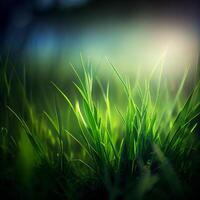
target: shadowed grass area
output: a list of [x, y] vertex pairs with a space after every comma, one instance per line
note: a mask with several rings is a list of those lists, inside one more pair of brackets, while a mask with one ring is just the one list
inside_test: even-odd
[[[10, 68], [8, 60], [2, 61], [0, 85], [1, 92], [0, 135], [0, 156], [1, 160], [0, 173], [1, 180], [0, 185], [0, 192], [9, 198], [22, 199], [135, 199], [186, 199], [193, 198], [198, 191], [195, 183], [199, 177], [198, 167], [200, 166], [199, 150], [200, 86], [199, 81], [195, 82], [192, 89], [189, 93], [185, 91], [188, 69], [184, 74], [176, 90], [172, 91], [168, 80], [162, 71], [162, 67], [156, 66], [148, 77], [143, 79], [137, 74], [132, 81], [122, 76], [112, 64], [108, 62], [109, 67], [113, 72], [113, 77], [105, 85], [105, 80], [92, 72], [93, 68], [89, 66], [82, 60], [81, 68], [71, 67], [76, 78], [68, 85], [56, 80], [47, 79], [47, 83], [41, 81], [41, 88], [34, 88], [30, 86], [25, 72], [21, 74], [14, 68]], [[156, 79], [154, 79], [156, 69], [158, 71]]]

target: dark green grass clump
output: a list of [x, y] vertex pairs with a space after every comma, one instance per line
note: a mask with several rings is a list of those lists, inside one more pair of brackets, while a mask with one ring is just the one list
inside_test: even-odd
[[[34, 90], [28, 83], [26, 76], [20, 76], [13, 67], [11, 70], [5, 61], [1, 68], [0, 87], [1, 92], [0, 135], [0, 193], [8, 198], [21, 199], [158, 199], [190, 199], [195, 197], [198, 192], [197, 184], [199, 180], [200, 154], [200, 138], [199, 134], [200, 124], [200, 86], [199, 81], [195, 83], [192, 90], [189, 94], [184, 94], [184, 87], [187, 77], [187, 71], [175, 91], [171, 91], [168, 83], [160, 67], [156, 84], [153, 78], [154, 69], [148, 78], [141, 80], [138, 75], [131, 81], [125, 80], [111, 64], [114, 76], [111, 84], [105, 84], [93, 75], [92, 70], [82, 62], [82, 67], [80, 72], [72, 66], [76, 79], [73, 84], [76, 95], [67, 95], [68, 87], [64, 84], [58, 84], [50, 79], [48, 85], [42, 85], [43, 90]], [[114, 90], [116, 82], [118, 78], [118, 84]], [[117, 94], [113, 94], [117, 87]]]

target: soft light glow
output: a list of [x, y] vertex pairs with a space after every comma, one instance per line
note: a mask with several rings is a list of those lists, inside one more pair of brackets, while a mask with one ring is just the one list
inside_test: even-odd
[[[59, 29], [54, 29], [53, 25], [49, 24], [45, 29], [45, 38], [44, 33], [39, 27], [46, 27], [42, 24], [35, 26], [35, 34], [30, 36], [25, 51], [25, 58], [29, 57], [34, 60], [45, 62], [45, 58], [47, 59], [47, 63], [51, 63], [51, 57], [55, 61], [56, 57], [59, 64], [65, 64], [69, 62], [78, 63], [80, 53], [87, 57], [92, 61], [94, 65], [99, 65], [99, 63], [105, 63], [102, 65], [107, 65], [104, 61], [106, 56], [122, 73], [131, 74], [138, 66], [144, 72], [149, 73], [154, 66], [162, 56], [165, 51], [166, 53], [163, 62], [164, 69], [170, 76], [178, 74], [183, 71], [186, 66], [192, 68], [196, 65], [198, 52], [198, 41], [196, 32], [194, 27], [188, 25], [183, 23], [161, 22], [151, 22], [143, 20], [144, 21], [135, 21], [127, 23], [117, 23], [112, 25], [108, 24], [91, 24], [83, 27], [85, 28], [77, 32], [75, 28], [72, 26], [59, 32]], [[35, 59], [36, 56], [39, 59]]]

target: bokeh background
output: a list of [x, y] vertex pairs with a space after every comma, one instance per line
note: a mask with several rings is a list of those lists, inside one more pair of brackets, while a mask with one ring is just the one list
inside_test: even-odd
[[106, 65], [105, 56], [124, 73], [129, 74], [133, 72], [135, 67], [140, 67], [146, 72], [154, 66], [163, 55], [165, 56], [165, 70], [171, 74], [179, 74], [185, 66], [189, 66], [194, 69], [198, 62], [199, 30], [199, 12], [198, 0], [194, 1], [160, 1], [156, 0], [150, 1], [145, 0], [143, 1], [87, 0], [36, 0], [32, 1], [24, 0], [1, 0], [0, 7], [0, 53], [2, 57], [11, 55], [13, 60], [18, 60], [17, 63], [21, 65], [27, 63], [32, 65], [36, 68], [43, 71], [56, 68], [59, 66], [67, 66], [69, 62], [76, 64], [79, 62], [80, 52], [85, 58], [89, 58], [95, 66], [99, 66]]

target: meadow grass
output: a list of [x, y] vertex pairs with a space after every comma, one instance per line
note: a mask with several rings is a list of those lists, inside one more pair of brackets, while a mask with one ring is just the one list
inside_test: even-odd
[[[114, 87], [111, 83], [103, 84], [101, 80], [93, 74], [93, 68], [87, 66], [83, 59], [81, 59], [81, 69], [71, 65], [76, 79], [73, 83], [76, 94], [74, 98], [67, 94], [69, 88], [65, 84], [58, 85], [56, 81], [48, 80], [52, 91], [48, 93], [34, 93], [33, 88], [27, 86], [26, 71], [21, 76], [14, 68], [10, 68], [8, 60], [2, 61], [1, 76], [1, 115], [0, 145], [1, 167], [1, 192], [6, 195], [18, 198], [40, 199], [44, 198], [57, 199], [153, 199], [167, 199], [171, 198], [180, 199], [192, 198], [195, 192], [195, 181], [198, 180], [199, 150], [200, 83], [196, 81], [190, 94], [184, 94], [188, 70], [184, 74], [176, 90], [172, 92], [161, 67], [156, 67], [146, 79], [141, 79], [138, 75], [131, 81], [120, 74], [114, 65], [108, 62], [108, 66], [112, 69], [114, 78], [121, 86], [117, 85], [120, 102], [114, 100], [112, 89]], [[13, 196], [5, 189], [7, 185], [13, 188]], [[155, 83], [153, 76], [156, 69], [159, 73]], [[38, 96], [35, 102], [33, 95]], [[63, 87], [67, 88], [65, 92]]]

